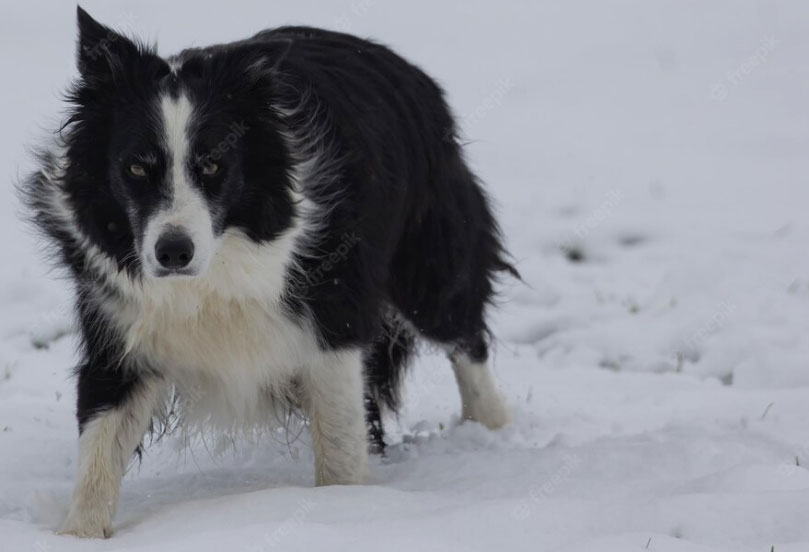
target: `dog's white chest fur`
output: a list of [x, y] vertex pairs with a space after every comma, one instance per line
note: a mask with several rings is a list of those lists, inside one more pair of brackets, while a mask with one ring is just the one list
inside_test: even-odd
[[274, 398], [286, 396], [297, 373], [318, 352], [315, 337], [306, 325], [294, 322], [283, 312], [280, 299], [292, 244], [292, 236], [284, 236], [269, 244], [257, 245], [239, 233], [232, 232], [225, 235], [205, 276], [197, 279], [146, 280], [124, 309], [125, 317], [118, 310], [117, 316], [121, 321], [128, 352], [144, 360], [179, 388], [184, 415], [228, 425], [266, 420], [266, 409]]

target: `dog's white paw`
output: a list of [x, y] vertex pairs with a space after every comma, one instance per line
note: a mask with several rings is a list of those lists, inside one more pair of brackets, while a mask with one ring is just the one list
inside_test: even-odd
[[492, 430], [498, 429], [510, 423], [512, 420], [508, 407], [500, 394], [495, 391], [485, 398], [479, 398], [463, 405], [463, 411], [462, 415], [463, 419], [477, 422]]
[[81, 538], [95, 538], [104, 539], [109, 538], [112, 534], [111, 522], [106, 515], [77, 515], [71, 511], [66, 519], [57, 531], [58, 535], [69, 535]]
[[511, 421], [509, 410], [503, 397], [495, 385], [493, 374], [485, 361], [479, 362], [472, 361], [466, 354], [459, 354], [452, 358], [454, 372], [461, 396], [462, 410], [462, 419], [478, 422], [490, 429], [499, 429]]

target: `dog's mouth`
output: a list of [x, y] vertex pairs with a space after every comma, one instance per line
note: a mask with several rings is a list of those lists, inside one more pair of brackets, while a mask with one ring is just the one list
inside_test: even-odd
[[202, 255], [196, 257], [190, 262], [181, 266], [166, 266], [167, 263], [161, 262], [153, 255], [146, 255], [143, 261], [143, 271], [146, 276], [151, 279], [164, 281], [169, 280], [193, 280], [204, 276], [207, 271], [209, 263], [204, 259]]
[[193, 268], [173, 269], [157, 268], [152, 271], [151, 276], [156, 279], [192, 279], [200, 276], [200, 270]]

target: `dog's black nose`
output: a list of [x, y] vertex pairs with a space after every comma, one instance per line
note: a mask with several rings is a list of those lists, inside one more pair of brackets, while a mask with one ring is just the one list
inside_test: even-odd
[[157, 259], [161, 266], [167, 269], [177, 269], [186, 267], [193, 258], [194, 250], [194, 244], [188, 236], [182, 233], [172, 232], [163, 235], [158, 240], [155, 247], [155, 252]]

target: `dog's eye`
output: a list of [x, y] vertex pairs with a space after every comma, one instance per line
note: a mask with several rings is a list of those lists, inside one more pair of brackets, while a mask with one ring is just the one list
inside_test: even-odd
[[127, 173], [131, 176], [135, 178], [144, 178], [148, 175], [146, 169], [143, 165], [137, 164], [131, 164], [126, 167]]
[[213, 161], [207, 160], [202, 160], [200, 163], [200, 171], [203, 176], [208, 176], [208, 177], [217, 175], [220, 169], [219, 165]]

